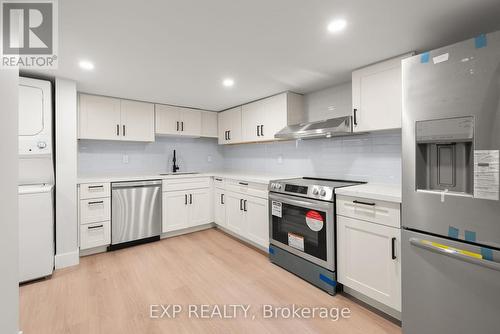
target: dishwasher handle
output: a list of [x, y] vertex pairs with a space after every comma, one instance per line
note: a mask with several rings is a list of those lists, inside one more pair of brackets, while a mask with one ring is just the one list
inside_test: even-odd
[[150, 181], [134, 181], [124, 182], [112, 183], [111, 187], [113, 188], [111, 189], [124, 188], [147, 187], [149, 187], [161, 186], [163, 181], [159, 180], [152, 180]]

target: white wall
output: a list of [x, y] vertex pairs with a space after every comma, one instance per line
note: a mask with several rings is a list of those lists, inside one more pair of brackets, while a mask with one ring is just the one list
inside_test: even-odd
[[[222, 148], [217, 145], [217, 140], [208, 138], [190, 138], [156, 137], [156, 141], [152, 143], [124, 142], [106, 141], [80, 140], [78, 144], [78, 172], [80, 176], [111, 173], [128, 174], [170, 172], [172, 167], [173, 150], [176, 149], [177, 163], [180, 167], [180, 171], [211, 171], [223, 169]], [[124, 163], [124, 156], [128, 156], [128, 163]]]
[[1, 225], [0, 242], [0, 267], [2, 271], [0, 277], [0, 333], [13, 334], [18, 332], [19, 291], [18, 286], [19, 271], [18, 266], [18, 199], [17, 195], [18, 189], [18, 96], [18, 71], [2, 69], [0, 73], [0, 142], [0, 154], [2, 158], [0, 180], [2, 187], [0, 194], [0, 221]]
[[56, 249], [55, 265], [57, 269], [77, 264], [79, 263], [78, 235], [77, 208], [77, 192], [76, 188], [77, 176], [77, 106], [76, 83], [72, 81], [57, 78], [55, 84], [55, 122], [56, 144]]

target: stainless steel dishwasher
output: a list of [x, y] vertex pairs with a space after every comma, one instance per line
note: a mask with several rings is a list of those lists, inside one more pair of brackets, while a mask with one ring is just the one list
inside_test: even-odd
[[112, 240], [110, 249], [119, 249], [131, 245], [160, 239], [162, 214], [161, 208], [162, 204], [162, 180], [152, 180], [150, 181], [135, 181], [112, 183], [112, 211], [111, 222], [112, 226], [111, 230], [112, 234], [111, 239]]

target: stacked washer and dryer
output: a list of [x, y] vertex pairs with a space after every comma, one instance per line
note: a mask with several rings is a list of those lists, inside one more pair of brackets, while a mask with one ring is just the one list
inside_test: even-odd
[[53, 112], [51, 83], [47, 81], [21, 77], [19, 83], [19, 186], [18, 190], [19, 206], [19, 281], [24, 282], [52, 275], [54, 265], [54, 175], [52, 118]]

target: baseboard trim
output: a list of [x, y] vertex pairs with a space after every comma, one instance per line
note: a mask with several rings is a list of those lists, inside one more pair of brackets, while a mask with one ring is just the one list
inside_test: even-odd
[[215, 223], [210, 223], [202, 225], [193, 227], [191, 227], [179, 230], [163, 233], [161, 235], [161, 239], [163, 239], [177, 236], [209, 229], [215, 227]]
[[235, 233], [229, 230], [224, 227], [217, 225], [215, 227], [220, 230], [220, 231], [237, 240], [267, 255], [268, 255], [269, 251], [268, 247], [264, 247], [254, 242]]
[[343, 292], [353, 298], [359, 301], [384, 314], [386, 319], [391, 320], [395, 323], [401, 326], [401, 312], [396, 310], [361, 293], [355, 290], [344, 285], [343, 288]]
[[80, 264], [79, 263], [79, 249], [74, 250], [74, 251], [55, 255], [55, 269], [60, 269], [76, 265]]
[[93, 248], [82, 250], [80, 252], [80, 257], [83, 257], [100, 253], [106, 252], [109, 245], [105, 245], [107, 246], [101, 246]]

